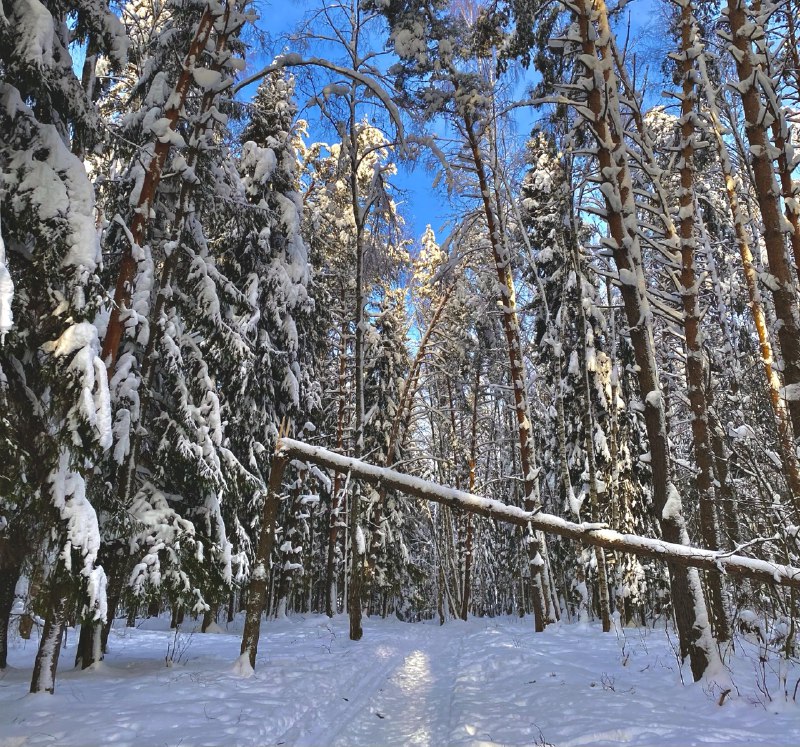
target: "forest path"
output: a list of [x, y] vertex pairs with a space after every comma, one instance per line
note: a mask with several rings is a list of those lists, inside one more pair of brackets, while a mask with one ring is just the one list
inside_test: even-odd
[[450, 715], [456, 679], [464, 644], [465, 630], [454, 636], [452, 627], [448, 632], [429, 626], [424, 640], [412, 635], [399, 635], [365, 651], [363, 664], [355, 669], [341, 696], [334, 701], [316, 707], [304, 716], [302, 734], [296, 726], [286, 732], [280, 742], [298, 747], [326, 744], [344, 747], [375, 744], [376, 733], [380, 734], [381, 742], [387, 744], [422, 745], [445, 744], [450, 741]]
[[371, 695], [359, 713], [329, 742], [335, 747], [351, 747], [374, 744], [377, 727], [385, 744], [421, 745], [449, 744], [451, 740], [451, 717], [456, 679], [464, 643], [464, 631], [459, 630], [456, 635], [447, 635], [440, 629], [432, 629], [427, 640], [416, 639], [403, 660]]
[[[681, 685], [671, 636], [662, 629], [627, 629], [604, 635], [597, 624], [558, 624], [537, 635], [531, 619], [501, 618], [407, 624], [395, 619], [365, 618], [363, 640], [349, 641], [347, 616], [295, 615], [288, 619], [264, 622], [255, 675], [245, 679], [233, 671], [240, 647], [241, 615], [225, 633], [193, 634], [191, 620], [180, 634], [169, 629], [169, 617], [141, 620], [138, 628], [115, 628], [105, 662], [85, 672], [70, 667], [77, 635], [71, 628], [54, 696], [27, 695], [37, 640], [12, 639], [9, 668], [0, 673], [0, 747], [306, 747], [411, 745], [433, 747], [506, 747], [610, 745], [629, 747], [800, 745], [800, 706], [790, 697], [800, 671], [780, 658], [762, 664], [760, 643], [739, 638], [731, 667], [736, 689], [719, 708], [720, 691], [708, 682]], [[165, 666], [165, 652], [178, 648], [179, 655], [171, 666]]]

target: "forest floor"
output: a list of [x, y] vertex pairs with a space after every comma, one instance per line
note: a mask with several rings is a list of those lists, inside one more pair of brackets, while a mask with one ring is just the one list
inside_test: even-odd
[[[191, 633], [191, 620], [177, 636], [164, 619], [143, 620], [134, 629], [117, 620], [105, 662], [82, 673], [71, 668], [76, 637], [70, 629], [54, 696], [27, 694], [37, 640], [12, 639], [9, 668], [0, 674], [0, 745], [195, 747], [250, 745], [342, 745], [558, 745], [800, 745], [800, 705], [792, 700], [800, 669], [774, 657], [761, 663], [758, 647], [740, 637], [719, 682], [690, 683], [690, 677], [677, 666], [673, 637], [663, 629], [633, 628], [604, 635], [596, 624], [559, 624], [535, 635], [530, 620], [503, 618], [409, 624], [395, 620], [366, 619], [362, 642], [349, 642], [347, 617], [299, 616], [264, 624], [255, 676], [247, 679], [232, 673], [239, 650], [239, 620], [216, 634]], [[720, 708], [721, 688], [733, 687]]]

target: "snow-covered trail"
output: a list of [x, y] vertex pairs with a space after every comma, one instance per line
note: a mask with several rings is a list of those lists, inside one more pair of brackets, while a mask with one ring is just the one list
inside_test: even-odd
[[256, 675], [244, 680], [231, 672], [240, 647], [237, 626], [216, 635], [181, 633], [178, 637], [180, 660], [167, 668], [164, 655], [176, 639], [165, 620], [143, 620], [139, 629], [115, 629], [106, 661], [93, 671], [81, 672], [70, 669], [76, 633], [70, 632], [55, 696], [26, 694], [36, 642], [13, 641], [10, 669], [0, 673], [0, 747], [47, 745], [71, 747], [99, 745], [189, 747], [276, 745], [291, 747], [410, 745], [557, 745], [563, 747], [586, 745], [800, 745], [800, 707], [782, 695], [782, 684], [791, 692], [800, 672], [774, 661], [762, 669], [756, 652], [739, 643], [740, 656], [732, 662], [737, 692], [720, 709], [717, 692], [702, 683], [682, 686], [676, 660], [664, 631], [629, 629], [622, 635], [602, 634], [596, 625], [559, 625], [535, 635], [530, 620], [504, 619], [406, 625], [396, 620], [365, 619], [365, 636], [358, 644], [347, 640], [347, 617], [298, 616], [264, 625]]
[[452, 701], [456, 675], [459, 670], [464, 639], [461, 630], [455, 635], [447, 635], [443, 629], [431, 629], [427, 642], [411, 639], [402, 662], [394, 668], [377, 689], [373, 691], [365, 707], [329, 742], [337, 747], [343, 747], [374, 744], [376, 725], [386, 744], [421, 745], [433, 745], [450, 744], [451, 738]]

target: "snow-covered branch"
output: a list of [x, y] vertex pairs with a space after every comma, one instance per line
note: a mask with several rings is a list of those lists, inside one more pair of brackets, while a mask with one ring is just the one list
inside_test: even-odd
[[678, 565], [748, 577], [769, 583], [800, 588], [800, 568], [769, 562], [765, 560], [673, 543], [658, 539], [623, 533], [607, 528], [605, 524], [571, 522], [551, 514], [540, 512], [531, 513], [518, 508], [386, 468], [381, 467], [292, 439], [284, 438], [279, 443], [279, 451], [288, 458], [298, 458], [360, 479], [405, 493], [416, 498], [432, 501], [497, 520], [521, 526], [531, 525], [535, 529], [610, 549], [663, 560]]

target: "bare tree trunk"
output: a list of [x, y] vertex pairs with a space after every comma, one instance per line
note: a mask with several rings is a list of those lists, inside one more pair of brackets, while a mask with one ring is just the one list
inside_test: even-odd
[[[468, 113], [464, 119], [466, 135], [478, 179], [501, 296], [500, 301], [504, 331], [508, 349], [510, 376], [514, 397], [520, 457], [524, 488], [524, 505], [526, 510], [532, 512], [540, 507], [538, 488], [538, 470], [536, 462], [531, 431], [532, 427], [527, 390], [527, 378], [523, 361], [516, 307], [516, 299], [509, 254], [491, 201], [489, 184], [474, 123]], [[534, 618], [536, 631], [543, 631], [547, 623], [547, 610], [550, 593], [543, 588], [542, 571], [543, 561], [539, 536], [531, 528], [526, 531], [525, 540], [531, 577]]]
[[[660, 391], [652, 327], [652, 312], [646, 293], [646, 284], [639, 240], [636, 230], [636, 212], [627, 151], [622, 140], [623, 128], [610, 46], [612, 35], [604, 0], [581, 0], [576, 6], [577, 24], [584, 58], [591, 61], [582, 80], [587, 96], [585, 107], [597, 145], [597, 155], [604, 186], [607, 220], [611, 237], [609, 242], [620, 277], [620, 286], [636, 361], [639, 384], [644, 402], [644, 415], [650, 450], [654, 487], [652, 509], [666, 539], [673, 543], [688, 544], [680, 497], [671, 481], [671, 470], [664, 405]], [[694, 678], [699, 679], [718, 655], [709, 625], [705, 601], [697, 571], [678, 568], [673, 565], [670, 569], [673, 607], [675, 611], [682, 657], [689, 655]]]
[[[692, 0], [675, 0], [680, 10], [681, 50], [678, 57], [682, 77], [680, 166], [679, 217], [679, 238], [682, 265], [680, 279], [686, 352], [685, 367], [690, 407], [694, 454], [698, 470], [696, 485], [699, 495], [701, 532], [705, 546], [711, 549], [719, 549], [720, 543], [714, 501], [715, 494], [714, 461], [709, 425], [709, 410], [705, 382], [705, 371], [698, 297], [700, 283], [695, 272], [695, 258], [697, 247], [695, 224], [695, 129], [694, 122], [696, 115], [695, 60], [700, 43]], [[707, 576], [713, 627], [718, 640], [723, 641], [730, 639], [730, 629], [725, 606], [721, 574], [713, 572]]]
[[613, 550], [620, 550], [644, 557], [654, 558], [680, 567], [705, 570], [722, 569], [724, 573], [755, 579], [763, 583], [800, 589], [800, 568], [764, 560], [741, 556], [723, 551], [714, 551], [666, 540], [621, 533], [607, 528], [605, 524], [571, 522], [540, 510], [532, 512], [498, 501], [481, 497], [349, 457], [292, 439], [284, 438], [280, 440], [280, 452], [284, 457], [301, 459], [329, 469], [352, 473], [353, 477], [375, 485], [384, 481], [389, 488], [424, 501], [429, 501], [524, 528], [530, 524], [534, 529]]
[[[763, 6], [761, 0], [753, 0], [752, 5], [753, 26], [749, 32], [749, 37], [756, 46], [758, 56], [756, 60], [767, 74], [758, 78], [758, 84], [764, 91], [765, 104], [772, 118], [770, 129], [777, 154], [777, 171], [780, 183], [788, 236], [798, 280], [800, 282], [800, 182], [793, 179], [792, 172], [796, 170], [798, 163], [793, 147], [790, 143], [790, 135], [786, 112], [773, 79], [778, 73], [774, 68], [772, 51], [768, 45], [766, 31], [763, 27], [761, 15]], [[791, 3], [787, 1], [785, 11], [789, 45], [793, 41], [794, 31]], [[798, 60], [798, 51], [795, 43], [795, 48], [787, 50], [796, 64]], [[795, 419], [795, 434], [800, 430]], [[795, 76], [800, 75], [800, 71], [796, 69]]]
[[[728, 0], [726, 9], [732, 37], [730, 47], [740, 83], [736, 90], [740, 91], [745, 118], [745, 133], [749, 143], [754, 180], [754, 186], [763, 224], [763, 238], [772, 277], [772, 293], [776, 315], [779, 321], [777, 335], [782, 354], [784, 382], [792, 391], [791, 396], [786, 398], [794, 433], [800, 432], [800, 316], [796, 289], [787, 257], [786, 234], [791, 232], [791, 224], [780, 211], [780, 187], [776, 180], [772, 162], [772, 153], [776, 146], [768, 138], [768, 122], [763, 115], [764, 107], [757, 86], [765, 84], [767, 73], [764, 69], [765, 57], [753, 51], [754, 24], [748, 19], [743, 0]], [[796, 514], [799, 508], [800, 495], [793, 493], [793, 504]]]
[[67, 622], [69, 598], [73, 583], [69, 573], [66, 569], [63, 559], [59, 559], [53, 571], [49, 586], [48, 597], [48, 610], [34, 665], [30, 689], [31, 693], [54, 693], [61, 643]]
[[763, 368], [778, 437], [778, 448], [789, 488], [796, 496], [800, 494], [800, 467], [794, 448], [791, 418], [785, 401], [781, 394], [782, 384], [774, 365], [775, 361], [768, 323], [758, 282], [758, 276], [747, 232], [746, 222], [737, 192], [737, 181], [723, 135], [724, 130], [716, 103], [716, 96], [706, 68], [705, 57], [702, 53], [697, 59], [698, 69], [709, 111], [718, 158], [725, 183], [725, 192], [731, 212], [736, 239], [741, 258], [750, 308], [759, 342], [761, 364]]
[[[363, 452], [364, 442], [364, 337], [366, 321], [364, 311], [365, 300], [364, 257], [364, 241], [366, 210], [360, 204], [358, 179], [359, 151], [355, 100], [351, 98], [349, 126], [350, 188], [351, 205], [356, 229], [356, 266], [355, 289], [356, 302], [355, 317], [355, 342], [354, 346], [355, 364], [355, 423], [354, 456], [359, 459]], [[356, 641], [363, 637], [362, 618], [362, 591], [364, 579], [365, 539], [361, 525], [361, 502], [360, 485], [355, 483], [351, 494], [348, 518], [350, 529], [351, 555], [349, 595], [348, 594], [349, 631], [350, 639]]]

